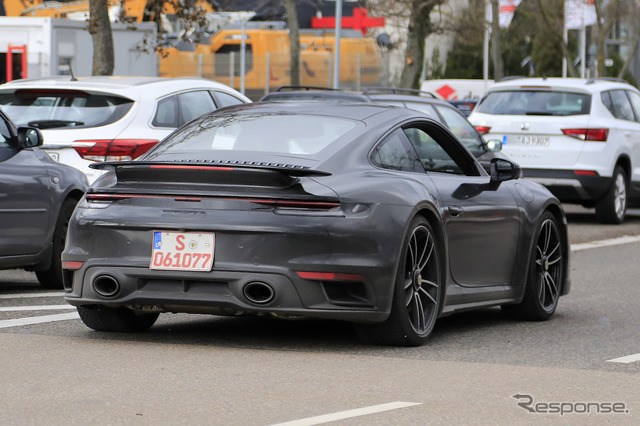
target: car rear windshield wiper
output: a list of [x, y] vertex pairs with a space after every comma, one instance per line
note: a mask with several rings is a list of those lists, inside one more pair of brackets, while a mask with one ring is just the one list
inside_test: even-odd
[[41, 129], [45, 129], [67, 127], [72, 127], [81, 126], [85, 124], [84, 122], [73, 120], [39, 120], [35, 121], [28, 122], [28, 125], [34, 127]]

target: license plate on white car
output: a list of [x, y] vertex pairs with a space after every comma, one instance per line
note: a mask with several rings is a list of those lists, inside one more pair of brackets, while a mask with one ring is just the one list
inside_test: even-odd
[[48, 156], [55, 161], [59, 161], [59, 154], [58, 152], [46, 151], [45, 151]]
[[215, 237], [214, 233], [190, 233], [159, 231], [153, 231], [153, 246], [151, 260], [149, 268], [160, 270], [203, 271], [211, 271], [214, 259]]
[[520, 145], [536, 147], [549, 147], [550, 143], [550, 136], [542, 136], [528, 135], [526, 136], [518, 136], [518, 142]]

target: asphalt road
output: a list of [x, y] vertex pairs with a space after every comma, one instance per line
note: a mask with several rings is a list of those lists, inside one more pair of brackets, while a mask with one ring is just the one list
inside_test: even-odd
[[[287, 321], [264, 318], [225, 318], [212, 316], [163, 314], [150, 332], [138, 334], [109, 334], [90, 331], [77, 319], [65, 319], [75, 312], [65, 306], [61, 293], [40, 290], [33, 274], [19, 271], [0, 271], [0, 402], [0, 424], [218, 424], [222, 425], [313, 424], [325, 423], [354, 425], [387, 424], [512, 424], [551, 423], [584, 424], [637, 424], [640, 420], [640, 355], [639, 309], [640, 241], [593, 248], [583, 243], [640, 234], [640, 211], [633, 211], [624, 226], [606, 226], [596, 223], [590, 211], [567, 206], [573, 250], [571, 264], [572, 292], [561, 300], [556, 316], [549, 322], [519, 322], [505, 319], [498, 308], [456, 315], [439, 320], [428, 345], [418, 348], [393, 348], [362, 345], [348, 325], [327, 321]], [[23, 324], [34, 319], [48, 320], [38, 324]]]

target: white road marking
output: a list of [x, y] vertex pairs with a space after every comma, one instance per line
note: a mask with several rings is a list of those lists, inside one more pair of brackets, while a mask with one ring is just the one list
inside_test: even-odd
[[58, 321], [78, 319], [80, 317], [76, 311], [72, 313], [68, 313], [24, 318], [4, 320], [0, 320], [0, 328], [5, 328], [22, 326], [27, 325], [45, 323], [49, 322]]
[[623, 363], [625, 364], [640, 361], [640, 353], [639, 353], [631, 355], [617, 358], [605, 361], [608, 362]]
[[640, 242], [640, 236], [627, 236], [620, 237], [611, 239], [603, 240], [571, 245], [571, 251], [575, 252], [578, 251], [595, 248], [610, 246], [626, 244], [631, 243]]
[[75, 309], [75, 307], [70, 305], [33, 305], [31, 306], [20, 306], [0, 307], [0, 312], [10, 312], [27, 311], [50, 310], [58, 310]]
[[31, 293], [5, 294], [0, 295], [0, 299], [13, 299], [28, 298], [51, 297], [60, 297], [64, 296], [65, 292], [59, 291], [61, 292], [53, 292]]
[[399, 401], [356, 409], [339, 412], [296, 420], [278, 424], [272, 426], [308, 426], [315, 425], [356, 417], [393, 410], [417, 405], [421, 405], [421, 403], [404, 402]]

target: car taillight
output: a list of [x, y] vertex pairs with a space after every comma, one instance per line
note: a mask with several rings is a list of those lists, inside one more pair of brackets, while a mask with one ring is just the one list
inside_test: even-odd
[[82, 268], [84, 262], [78, 261], [64, 261], [66, 262], [62, 262], [62, 268], [64, 269], [73, 270], [77, 270]]
[[79, 144], [73, 146], [80, 156], [84, 159], [92, 161], [128, 161], [137, 158], [151, 149], [154, 145], [158, 143], [158, 140], [138, 139], [116, 139], [114, 140], [80, 140], [74, 141]]
[[474, 126], [478, 132], [482, 135], [489, 133], [489, 132], [491, 129], [491, 127], [487, 126]]
[[580, 128], [576, 129], [562, 129], [563, 134], [582, 140], [587, 141], [597, 141], [606, 142], [607, 140], [609, 129], [603, 128], [588, 129], [586, 128]]

